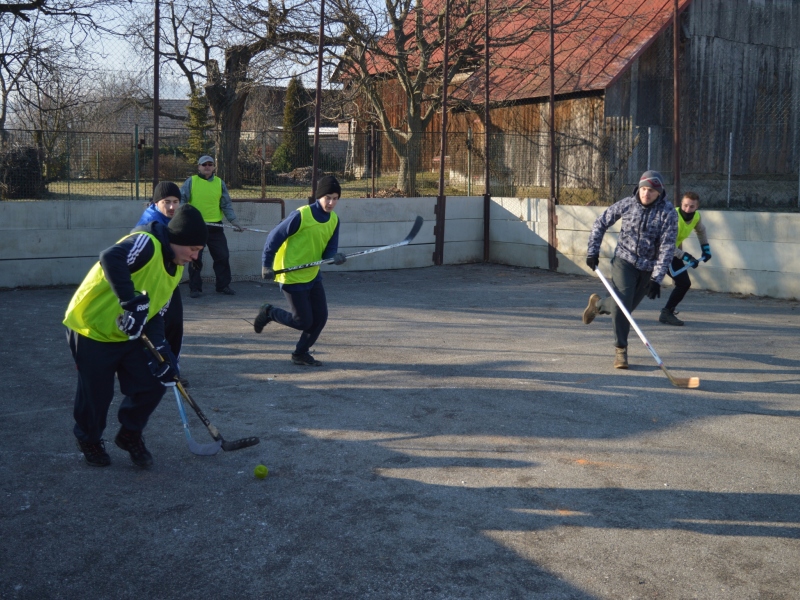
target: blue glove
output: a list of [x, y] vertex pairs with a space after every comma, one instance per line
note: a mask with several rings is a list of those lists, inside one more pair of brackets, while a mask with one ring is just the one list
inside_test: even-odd
[[180, 375], [177, 360], [168, 345], [165, 343], [155, 348], [163, 359], [161, 361], [157, 360], [150, 350], [146, 348], [144, 350], [149, 357], [148, 366], [152, 374], [166, 387], [173, 387]]
[[701, 258], [702, 262], [706, 262], [712, 258], [712, 256], [709, 244], [703, 244], [701, 247], [702, 253]]
[[336, 253], [333, 260], [333, 264], [338, 265], [344, 264], [347, 260], [345, 255], [342, 253]]
[[145, 291], [143, 293], [125, 302], [121, 302], [120, 305], [123, 309], [123, 314], [117, 317], [117, 325], [120, 330], [129, 336], [130, 340], [138, 338], [141, 334], [148, 317], [149, 311], [149, 298]]
[[699, 265], [699, 261], [690, 254], [685, 252], [682, 257], [683, 261], [693, 268], [697, 268]]

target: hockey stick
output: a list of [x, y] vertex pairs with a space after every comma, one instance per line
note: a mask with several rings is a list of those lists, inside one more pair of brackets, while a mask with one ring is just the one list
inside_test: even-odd
[[[405, 238], [400, 242], [393, 244], [356, 252], [344, 255], [348, 259], [352, 257], [368, 254], [391, 249], [407, 245], [414, 239], [420, 230], [424, 221], [421, 216], [417, 216], [411, 230]], [[277, 274], [289, 272], [313, 267], [333, 263], [335, 259], [331, 258], [277, 270], [273, 273]]]
[[176, 386], [173, 386], [176, 401], [190, 452], [196, 455], [203, 456], [211, 456], [218, 453], [222, 442], [218, 441], [206, 444], [200, 444], [194, 440], [191, 436], [189, 429], [188, 421], [181, 398]]
[[[236, 229], [234, 226], [226, 224], [216, 223], [206, 223], [207, 226], [222, 227]], [[254, 228], [244, 227], [240, 227], [244, 231], [250, 231], [262, 233], [269, 233], [269, 231]]]
[[700, 382], [698, 377], [681, 378], [673, 376], [667, 369], [662, 361], [654, 349], [650, 344], [636, 323], [628, 310], [626, 309], [621, 300], [611, 285], [606, 279], [597, 267], [595, 271], [610, 294], [614, 299], [618, 307], [624, 314], [636, 332], [659, 366], [674, 386], [684, 388], [699, 388]]
[[[176, 386], [180, 393], [183, 397], [193, 409], [201, 421], [206, 427], [214, 440], [220, 443], [221, 448], [226, 451], [231, 451], [244, 448], [258, 444], [260, 441], [258, 437], [250, 437], [232, 441], [225, 441], [217, 428], [211, 423], [191, 396], [190, 396], [176, 376]], [[157, 351], [146, 335], [142, 334], [141, 339], [147, 347], [154, 355], [158, 355]]]

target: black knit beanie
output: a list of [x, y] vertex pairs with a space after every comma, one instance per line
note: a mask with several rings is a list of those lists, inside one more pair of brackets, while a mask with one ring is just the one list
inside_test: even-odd
[[200, 211], [192, 205], [184, 204], [179, 207], [170, 221], [168, 227], [169, 242], [183, 246], [205, 246], [208, 238], [208, 230]]
[[181, 197], [180, 188], [175, 183], [167, 181], [162, 181], [157, 184], [153, 191], [152, 203], [154, 204], [167, 197], [176, 197], [179, 201]]
[[332, 176], [325, 176], [318, 181], [316, 192], [316, 198], [319, 199], [327, 195], [336, 193], [341, 197], [341, 187], [337, 179]]

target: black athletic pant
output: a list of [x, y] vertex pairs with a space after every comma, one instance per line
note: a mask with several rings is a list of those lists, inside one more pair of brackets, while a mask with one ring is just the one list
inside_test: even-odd
[[276, 307], [272, 308], [270, 318], [279, 323], [302, 331], [294, 353], [299, 355], [307, 353], [317, 340], [327, 321], [328, 311], [326, 297], [321, 278], [313, 281], [313, 286], [307, 290], [289, 292], [284, 289], [283, 294], [288, 300], [291, 312]]
[[150, 372], [143, 344], [139, 339], [122, 342], [98, 342], [68, 329], [67, 338], [78, 373], [78, 384], [74, 402], [75, 436], [81, 441], [95, 443], [102, 439], [107, 421], [107, 414], [115, 392], [114, 376], [118, 377], [121, 392], [125, 395], [118, 412], [118, 421], [127, 429], [140, 432], [144, 429], [150, 416], [158, 405], [166, 389]]
[[176, 358], [178, 358], [181, 350], [184, 330], [183, 327], [183, 310], [181, 294], [177, 286], [174, 291], [167, 310], [164, 315], [164, 333], [169, 346]]
[[[674, 311], [677, 306], [683, 299], [691, 286], [691, 281], [687, 270], [676, 276], [670, 275], [675, 283], [675, 287], [671, 293], [665, 308], [670, 311]], [[674, 257], [671, 264], [672, 270], [677, 271], [684, 267], [685, 263], [680, 259]]]
[[[231, 279], [230, 256], [226, 238], [222, 227], [209, 226], [208, 233], [207, 249], [213, 261], [213, 268], [216, 280], [215, 285], [216, 292], [229, 286]], [[196, 261], [188, 265], [190, 290], [202, 291], [202, 279], [201, 274], [203, 264], [202, 260], [204, 250], [201, 250]]]
[[[627, 310], [632, 313], [647, 293], [652, 272], [639, 270], [632, 264], [616, 256], [611, 260], [611, 283]], [[614, 333], [614, 345], [619, 348], [628, 347], [628, 336], [631, 326], [626, 316], [619, 309], [613, 297], [609, 296], [599, 302], [600, 314], [611, 314]]]

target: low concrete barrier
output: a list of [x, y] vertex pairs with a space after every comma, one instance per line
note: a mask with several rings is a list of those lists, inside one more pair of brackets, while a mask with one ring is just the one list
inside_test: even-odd
[[[141, 202], [112, 200], [104, 201], [0, 202], [0, 288], [78, 284], [103, 250], [128, 233], [145, 208]], [[712, 260], [689, 272], [695, 288], [785, 298], [800, 298], [800, 245], [794, 238], [800, 224], [799, 214], [720, 211], [702, 211], [713, 253]], [[424, 267], [433, 265], [435, 209], [436, 197], [417, 198], [342, 199], [336, 208], [342, 222], [340, 250], [346, 253], [394, 243], [405, 238], [417, 214], [426, 219], [422, 229], [409, 247], [366, 255], [341, 265], [322, 268], [353, 271]], [[490, 214], [490, 261], [504, 264], [540, 268], [548, 268], [547, 221], [547, 200], [532, 198], [493, 198]], [[444, 264], [474, 263], [483, 260], [483, 198], [477, 197], [447, 197]], [[558, 272], [590, 274], [584, 262], [590, 228], [604, 207], [556, 206]], [[234, 279], [260, 277], [261, 255], [266, 235], [250, 232], [236, 233], [229, 229], [225, 231], [229, 243]], [[234, 207], [243, 224], [268, 231], [280, 222], [281, 208], [278, 204], [237, 202]], [[601, 265], [612, 257], [619, 228], [618, 224], [604, 237]], [[699, 257], [701, 251], [694, 236], [685, 242], [685, 250]], [[305, 200], [285, 200], [286, 214], [303, 205]], [[210, 257], [205, 257], [204, 275], [213, 276]]]

